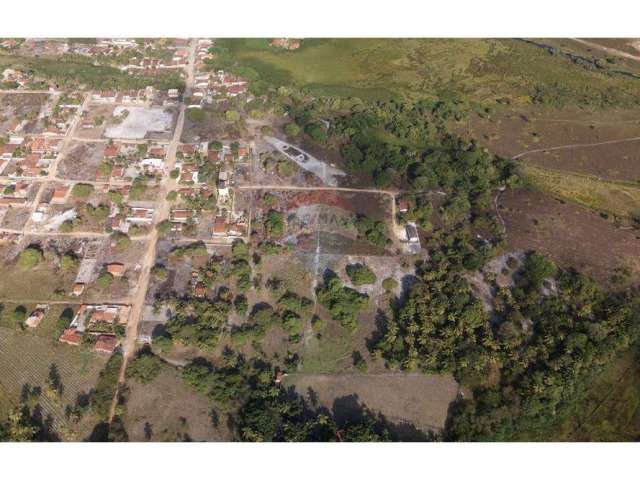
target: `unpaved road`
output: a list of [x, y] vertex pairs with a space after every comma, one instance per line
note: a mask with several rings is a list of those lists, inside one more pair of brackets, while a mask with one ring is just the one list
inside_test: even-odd
[[[109, 413], [109, 424], [113, 419], [121, 389], [125, 382], [126, 370], [129, 359], [135, 354], [137, 337], [144, 307], [145, 300], [150, 280], [151, 269], [155, 263], [157, 242], [159, 237], [157, 227], [151, 231], [149, 243], [141, 263], [141, 271], [138, 283], [138, 288], [134, 296], [127, 326], [125, 338], [122, 345], [123, 355], [123, 360], [120, 372], [118, 386]], [[175, 186], [175, 180], [171, 179], [169, 175], [163, 175], [158, 194], [159, 203], [157, 207], [154, 222], [155, 227], [169, 216], [170, 202], [166, 200], [167, 193]], [[169, 171], [173, 169], [176, 161], [177, 149], [181, 138], [184, 125], [185, 111], [186, 107], [182, 103], [173, 137], [169, 145], [167, 155], [167, 167]], [[185, 97], [189, 94], [193, 84], [194, 74], [196, 39], [192, 39], [190, 43], [190, 52]]]

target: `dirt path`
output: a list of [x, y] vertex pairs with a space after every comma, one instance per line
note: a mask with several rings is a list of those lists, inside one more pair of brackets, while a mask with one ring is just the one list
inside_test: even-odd
[[585, 40], [577, 38], [570, 38], [574, 41], [580, 43], [589, 47], [597, 49], [605, 52], [610, 54], [626, 58], [637, 61], [640, 61], [640, 55], [636, 55], [613, 48], [602, 45]]
[[[128, 361], [135, 353], [140, 322], [142, 318], [145, 300], [149, 285], [152, 267], [155, 263], [157, 242], [159, 237], [157, 228], [153, 228], [147, 248], [141, 263], [141, 272], [138, 281], [138, 288], [134, 296], [127, 326], [125, 338], [122, 345], [123, 355], [123, 360], [120, 372], [118, 386], [110, 409], [108, 421], [112, 423], [121, 389], [125, 382], [125, 378]], [[154, 220], [154, 227], [164, 220], [169, 217], [170, 202], [166, 200], [167, 194], [175, 185], [175, 180], [168, 175], [163, 175], [158, 194], [159, 203]], [[167, 170], [172, 170], [176, 162], [177, 152], [183, 130], [186, 106], [182, 103], [173, 137], [169, 145], [167, 155]], [[194, 74], [196, 39], [192, 39], [190, 43], [190, 52], [185, 97], [189, 94], [193, 84]]]
[[613, 144], [620, 143], [626, 143], [636, 141], [640, 141], [640, 136], [622, 139], [605, 141], [595, 143], [585, 144], [573, 144], [551, 147], [536, 149], [523, 152], [511, 157], [512, 160], [516, 160], [530, 154], [551, 151], [568, 149], [593, 147], [597, 146]]

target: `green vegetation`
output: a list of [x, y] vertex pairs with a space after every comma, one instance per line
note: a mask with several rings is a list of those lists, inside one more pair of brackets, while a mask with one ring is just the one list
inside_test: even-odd
[[384, 291], [390, 292], [394, 290], [398, 287], [398, 281], [391, 277], [387, 277], [389, 278], [385, 278], [382, 282], [382, 287], [386, 290]]
[[[494, 303], [496, 319], [491, 320], [471, 291], [459, 265], [452, 264], [442, 252], [432, 251], [430, 260], [420, 267], [419, 281], [410, 288], [408, 299], [393, 318], [388, 319], [383, 337], [373, 351], [392, 365], [429, 372], [452, 372], [458, 380], [473, 390], [473, 399], [460, 400], [453, 410], [447, 429], [447, 438], [458, 440], [520, 440], [546, 438], [559, 418], [566, 418], [567, 412], [574, 411], [582, 391], [597, 370], [611, 361], [639, 337], [640, 302], [628, 294], [603, 295], [592, 280], [572, 271], [559, 270], [546, 258], [536, 253], [529, 253], [513, 287], [499, 289]], [[555, 295], [545, 295], [541, 292], [550, 286], [555, 281]]]
[[20, 252], [17, 259], [17, 264], [20, 269], [25, 270], [29, 270], [36, 267], [44, 258], [42, 251], [39, 247], [33, 246], [29, 246]]
[[267, 214], [264, 220], [264, 224], [266, 232], [270, 237], [279, 237], [283, 235], [284, 231], [284, 215], [278, 211], [271, 209]]
[[66, 56], [54, 58], [38, 57], [23, 57], [12, 55], [3, 55], [0, 59], [0, 65], [4, 68], [9, 67], [29, 71], [53, 81], [61, 88], [69, 89], [82, 86], [92, 89], [99, 90], [107, 89], [120, 90], [142, 89], [150, 85], [162, 90], [173, 88], [184, 90], [184, 82], [176, 73], [165, 73], [158, 75], [129, 75], [115, 67], [103, 65], [94, 65], [90, 58], [75, 56]]
[[100, 416], [104, 418], [108, 416], [110, 407], [114, 397], [118, 383], [120, 369], [123, 361], [121, 353], [114, 353], [109, 359], [103, 370], [100, 373], [91, 401], [91, 405]]
[[343, 284], [337, 276], [329, 274], [323, 286], [319, 287], [317, 293], [318, 300], [330, 313], [333, 319], [346, 329], [354, 331], [357, 327], [357, 315], [368, 303], [369, 297], [343, 285]]
[[358, 231], [359, 237], [363, 238], [370, 242], [370, 243], [379, 247], [385, 247], [390, 241], [386, 235], [386, 229], [384, 223], [380, 221], [375, 221], [364, 215], [360, 214], [355, 217], [355, 226]]
[[128, 377], [133, 378], [139, 382], [145, 384], [151, 383], [157, 376], [160, 373], [163, 363], [161, 359], [153, 354], [150, 350], [144, 349], [128, 364], [126, 373]]
[[218, 343], [222, 329], [226, 326], [227, 318], [231, 308], [231, 303], [220, 298], [213, 301], [205, 299], [191, 298], [182, 300], [173, 300], [169, 302], [174, 311], [173, 316], [167, 324], [166, 329], [173, 341], [178, 341], [186, 345], [193, 345], [205, 349], [214, 348]]
[[365, 101], [387, 100], [391, 98], [427, 99], [433, 101], [449, 99], [471, 105], [479, 104], [493, 106], [506, 103], [514, 105], [539, 104], [558, 106], [573, 105], [588, 107], [630, 106], [636, 104], [634, 80], [612, 73], [616, 66], [601, 63], [597, 66], [580, 59], [567, 57], [554, 50], [544, 49], [519, 40], [499, 39], [305, 39], [300, 49], [292, 52], [268, 47], [268, 39], [224, 39], [218, 41], [212, 50], [217, 56], [210, 63], [212, 69], [223, 68], [248, 77], [253, 91], [260, 94], [271, 88], [299, 88], [311, 91], [315, 96], [358, 97]]
[[76, 183], [72, 189], [72, 196], [79, 198], [86, 198], [92, 194], [94, 190], [94, 188], [92, 184]]
[[350, 264], [345, 267], [346, 272], [354, 286], [359, 286], [371, 284], [375, 283], [377, 278], [373, 271], [370, 268], [363, 264]]

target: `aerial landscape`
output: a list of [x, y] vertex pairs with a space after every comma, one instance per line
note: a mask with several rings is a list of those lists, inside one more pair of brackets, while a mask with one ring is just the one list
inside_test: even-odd
[[640, 431], [640, 39], [588, 38], [411, 39], [373, 38], [0, 38], [0, 441], [233, 442], [637, 441]]

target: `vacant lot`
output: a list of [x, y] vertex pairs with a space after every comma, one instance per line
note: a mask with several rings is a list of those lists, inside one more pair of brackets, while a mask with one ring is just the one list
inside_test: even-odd
[[340, 375], [314, 375], [296, 374], [288, 376], [285, 381], [287, 385], [294, 385], [297, 392], [333, 412], [339, 421], [357, 416], [364, 405], [376, 414], [381, 414], [400, 437], [406, 440], [419, 440], [430, 431], [437, 432], [444, 427], [450, 402], [455, 399], [458, 392], [458, 385], [452, 377], [446, 376], [415, 374], [354, 374]]
[[48, 94], [0, 94], [0, 134], [4, 134], [13, 122], [25, 122], [22, 128], [22, 132], [34, 134], [43, 132], [44, 127], [44, 122], [39, 118], [39, 114], [45, 104], [50, 97]]
[[173, 128], [176, 118], [176, 111], [172, 109], [159, 107], [117, 106], [114, 110], [112, 115], [104, 132], [105, 138], [140, 139], [169, 139], [172, 134]]
[[500, 198], [500, 211], [506, 223], [508, 248], [515, 250], [536, 250], [548, 255], [561, 266], [574, 267], [602, 282], [609, 283], [617, 267], [628, 267], [631, 271], [631, 282], [640, 281], [640, 242], [636, 231], [618, 228], [609, 220], [603, 218], [587, 208], [577, 205], [563, 202], [538, 192], [520, 189], [506, 191]]
[[81, 121], [78, 128], [76, 129], [75, 134], [77, 137], [85, 139], [97, 139], [101, 138], [107, 124], [108, 119], [112, 116], [115, 106], [113, 105], [100, 105], [92, 104], [88, 110], [83, 111]]
[[99, 168], [104, 158], [104, 151], [106, 144], [97, 142], [74, 142], [69, 147], [68, 151], [63, 157], [58, 167], [58, 176], [72, 180], [96, 180], [99, 173]]
[[127, 410], [124, 420], [130, 441], [181, 441], [185, 440], [202, 441], [229, 441], [233, 439], [226, 414], [215, 410], [211, 401], [205, 396], [196, 392], [184, 383], [178, 370], [167, 365], [158, 376], [149, 384], [143, 385], [131, 380], [127, 383], [130, 389], [127, 404]]

